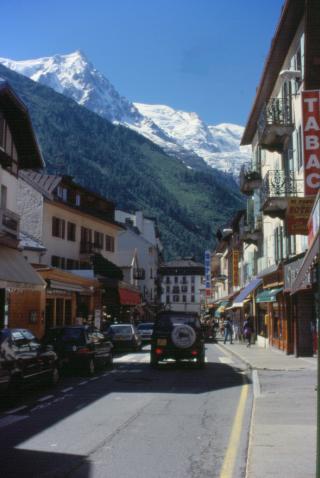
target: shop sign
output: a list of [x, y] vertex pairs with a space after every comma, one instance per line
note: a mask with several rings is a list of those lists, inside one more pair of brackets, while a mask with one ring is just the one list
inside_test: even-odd
[[316, 195], [320, 187], [320, 90], [307, 90], [302, 92], [303, 131], [304, 157], [304, 172], [305, 192], [305, 196]]
[[288, 198], [288, 204], [286, 216], [287, 232], [290, 235], [307, 235], [308, 233], [307, 223], [314, 203], [314, 197], [304, 197], [302, 198]]
[[205, 282], [206, 296], [211, 296], [211, 252], [210, 250], [206, 250], [205, 253]]
[[[286, 291], [290, 291], [295, 280], [299, 272], [304, 261], [304, 257], [302, 257], [288, 264], [285, 264], [284, 269], [284, 290]], [[310, 274], [307, 274], [301, 286], [301, 289], [311, 287], [311, 281]]]
[[311, 216], [308, 223], [308, 246], [310, 247], [314, 239], [319, 232], [320, 228], [320, 193], [317, 197]]
[[238, 250], [234, 250], [232, 256], [232, 282], [233, 286], [239, 286], [239, 252]]

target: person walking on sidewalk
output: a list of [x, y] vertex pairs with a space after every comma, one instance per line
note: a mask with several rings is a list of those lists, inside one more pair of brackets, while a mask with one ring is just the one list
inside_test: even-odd
[[243, 326], [243, 336], [247, 345], [247, 347], [250, 347], [251, 343], [252, 329], [252, 317], [247, 314], [245, 314], [245, 320]]
[[227, 316], [224, 320], [223, 324], [224, 326], [224, 343], [225, 345], [227, 341], [229, 337], [230, 339], [230, 344], [232, 344], [233, 334], [233, 329], [232, 324], [229, 318]]

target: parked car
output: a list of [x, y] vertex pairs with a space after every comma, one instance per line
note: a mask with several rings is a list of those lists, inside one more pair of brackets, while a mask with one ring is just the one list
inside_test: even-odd
[[107, 335], [111, 340], [114, 346], [115, 350], [140, 350], [142, 346], [142, 341], [140, 335], [137, 330], [132, 324], [128, 323], [121, 324], [112, 324], [107, 331]]
[[43, 339], [44, 345], [52, 345], [58, 356], [58, 360], [60, 369], [67, 367], [86, 371], [90, 375], [94, 374], [97, 366], [112, 365], [113, 360], [112, 353], [112, 343], [97, 329], [93, 327], [85, 325], [78, 325], [74, 326], [64, 326], [52, 328], [47, 331]]
[[147, 343], [151, 342], [151, 339], [153, 331], [154, 324], [152, 323], [140, 323], [139, 325], [138, 323], [137, 329], [141, 337], [142, 341], [142, 342]]
[[43, 346], [30, 330], [19, 328], [5, 328], [0, 331], [0, 387], [2, 392], [10, 392], [14, 393], [22, 387], [31, 384], [42, 381], [46, 382], [53, 385], [57, 383], [59, 379], [59, 372], [57, 362], [57, 356], [52, 347], [48, 346]]
[[200, 367], [204, 366], [205, 362], [205, 345], [203, 333], [200, 321], [197, 314], [186, 313], [182, 312], [171, 312], [160, 312], [155, 321], [151, 344], [151, 366], [157, 366], [159, 362], [166, 359], [185, 360], [195, 360]]

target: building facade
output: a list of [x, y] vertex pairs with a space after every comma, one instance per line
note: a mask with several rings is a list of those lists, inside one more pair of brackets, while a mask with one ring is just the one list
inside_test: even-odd
[[201, 292], [204, 288], [204, 265], [196, 262], [190, 258], [179, 259], [162, 264], [159, 269], [162, 287], [161, 302], [162, 306], [168, 310], [187, 312], [194, 312], [200, 315], [203, 296]]

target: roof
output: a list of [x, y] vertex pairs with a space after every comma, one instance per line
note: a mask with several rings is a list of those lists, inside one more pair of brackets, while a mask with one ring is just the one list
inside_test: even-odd
[[259, 116], [265, 102], [269, 100], [287, 54], [291, 43], [295, 35], [304, 13], [305, 2], [301, 0], [286, 0], [282, 10], [279, 22], [277, 26], [265, 64], [259, 85], [257, 89], [254, 101], [241, 141], [241, 145], [247, 145], [251, 143], [256, 131]]
[[20, 171], [19, 176], [39, 192], [49, 199], [52, 199], [52, 195], [57, 186], [59, 185], [62, 179], [62, 176], [43, 174], [35, 172], [29, 171]]
[[43, 168], [45, 165], [34, 131], [27, 107], [16, 94], [7, 81], [0, 78], [0, 109], [4, 114], [12, 133], [15, 145], [17, 150], [19, 163], [19, 169], [34, 169]]
[[23, 248], [24, 249], [38, 251], [46, 251], [46, 248], [41, 241], [24, 232], [20, 232], [20, 244]]
[[198, 267], [196, 268], [200, 267], [204, 268], [204, 264], [196, 262], [190, 259], [189, 259], [185, 258], [187, 259], [181, 259], [175, 260], [161, 264], [161, 268], [182, 268], [191, 267], [189, 268]]

